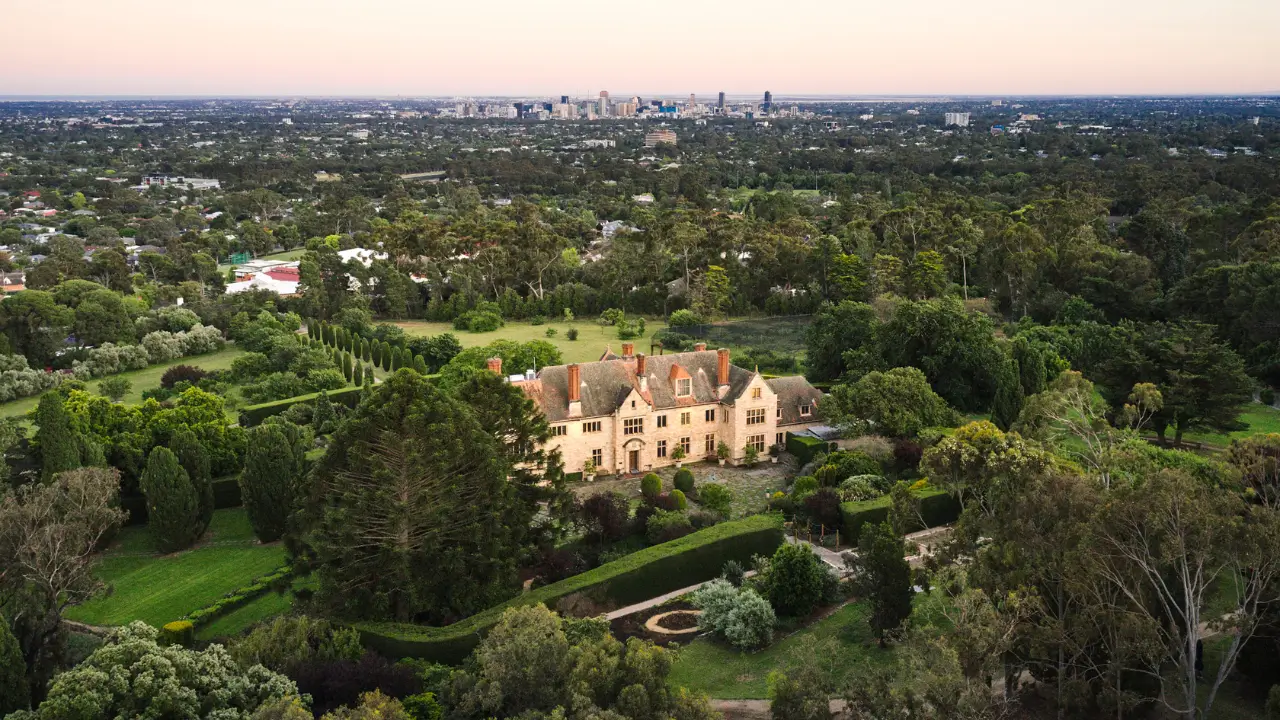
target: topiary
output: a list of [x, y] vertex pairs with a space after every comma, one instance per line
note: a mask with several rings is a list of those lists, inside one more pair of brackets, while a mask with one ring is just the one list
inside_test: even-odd
[[652, 500], [662, 493], [662, 482], [660, 477], [653, 473], [648, 473], [641, 479], [641, 493], [647, 499]]
[[681, 468], [676, 472], [673, 482], [674, 487], [686, 494], [690, 494], [694, 492], [695, 486], [695, 480], [692, 472], [685, 468]]
[[688, 503], [685, 493], [678, 489], [673, 489], [670, 493], [674, 507], [678, 512], [687, 509]]
[[164, 645], [180, 645], [184, 647], [189, 647], [194, 639], [194, 627], [192, 622], [185, 620], [181, 620], [168, 623], [163, 626], [160, 636], [160, 643]]

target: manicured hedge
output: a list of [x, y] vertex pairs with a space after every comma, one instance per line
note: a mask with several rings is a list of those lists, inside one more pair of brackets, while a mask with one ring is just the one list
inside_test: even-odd
[[[887, 520], [891, 502], [889, 494], [871, 500], [841, 503], [843, 531], [847, 537], [856, 540], [859, 536], [864, 522], [879, 523]], [[961, 509], [959, 502], [947, 492], [936, 488], [930, 488], [915, 493], [920, 500], [920, 510], [927, 527], [935, 527], [953, 522], [958, 519]]]
[[787, 432], [786, 447], [787, 452], [796, 457], [802, 466], [812, 460], [815, 455], [822, 452], [827, 452], [835, 448], [835, 444], [808, 436], [798, 436]]
[[[249, 427], [256, 426], [269, 417], [282, 413], [295, 404], [312, 401], [319, 397], [320, 393], [312, 393], [277, 401], [248, 406], [241, 409], [239, 420], [240, 426]], [[327, 392], [328, 397], [331, 402], [344, 404], [351, 409], [358, 405], [363, 387], [351, 387]]]
[[783, 541], [782, 518], [777, 514], [755, 516], [737, 521], [723, 523], [666, 543], [644, 549], [592, 570], [534, 590], [446, 627], [431, 627], [394, 623], [369, 623], [357, 625], [365, 645], [388, 657], [417, 657], [445, 663], [460, 663], [509, 607], [542, 603], [553, 609], [568, 596], [584, 596], [594, 603], [613, 606], [624, 606], [717, 577], [729, 559], [748, 565], [753, 554], [770, 555]]
[[292, 573], [292, 569], [288, 564], [270, 573], [254, 580], [249, 584], [227, 593], [210, 605], [191, 612], [183, 619], [195, 627], [200, 627], [244, 605], [270, 590], [273, 583], [288, 578]]

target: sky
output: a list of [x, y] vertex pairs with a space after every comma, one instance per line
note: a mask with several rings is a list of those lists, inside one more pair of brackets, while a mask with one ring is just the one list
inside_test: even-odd
[[36, 0], [5, 0], [0, 16], [0, 95], [288, 96], [595, 95], [665, 94], [674, 98], [725, 91], [732, 95], [787, 94], [890, 95], [1237, 94], [1280, 93], [1280, 0], [1094, 0], [1005, 2], [942, 0], [448, 0]]

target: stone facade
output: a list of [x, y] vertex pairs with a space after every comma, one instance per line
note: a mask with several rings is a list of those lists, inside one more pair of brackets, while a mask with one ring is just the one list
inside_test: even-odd
[[[600, 474], [639, 473], [676, 464], [676, 447], [685, 448], [684, 461], [716, 460], [718, 443], [727, 443], [733, 463], [742, 462], [749, 442], [764, 456], [772, 444], [785, 442], [785, 434], [817, 425], [817, 404], [822, 394], [800, 377], [766, 379], [760, 373], [731, 365], [728, 350], [708, 351], [702, 346], [692, 352], [648, 357], [634, 353], [631, 343], [624, 343], [622, 356], [607, 351], [599, 362], [547, 367], [532, 376], [511, 376], [511, 382], [524, 390], [545, 414], [553, 431], [548, 447], [561, 451], [566, 472], [579, 472], [591, 460]], [[497, 359], [492, 360], [489, 368], [501, 373]]]

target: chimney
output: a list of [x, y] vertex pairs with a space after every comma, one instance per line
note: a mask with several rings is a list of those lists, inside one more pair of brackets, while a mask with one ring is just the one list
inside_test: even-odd
[[571, 417], [581, 417], [582, 411], [580, 396], [580, 368], [577, 363], [567, 365], [567, 385], [568, 415]]
[[728, 349], [724, 348], [717, 349], [717, 384], [722, 388], [726, 388], [729, 384], [730, 353]]
[[623, 342], [622, 345], [622, 358], [630, 358], [634, 356], [634, 343], [630, 342]]
[[701, 352], [706, 351], [707, 347], [706, 342], [699, 342], [694, 344], [694, 350], [697, 352]]
[[499, 357], [491, 357], [487, 359], [487, 366], [490, 371], [501, 376], [502, 372], [502, 359]]
[[642, 393], [648, 393], [646, 367], [646, 357], [642, 352], [636, 355], [636, 374], [639, 380], [640, 389]]

